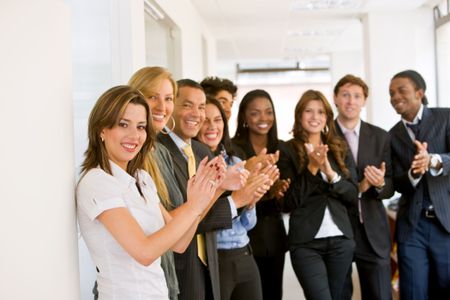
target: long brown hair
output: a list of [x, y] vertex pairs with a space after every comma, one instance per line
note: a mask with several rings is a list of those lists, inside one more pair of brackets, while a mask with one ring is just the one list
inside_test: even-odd
[[127, 165], [127, 172], [133, 177], [138, 169], [143, 169], [146, 155], [152, 147], [154, 142], [155, 136], [151, 122], [152, 118], [150, 109], [146, 101], [140, 92], [126, 85], [122, 85], [111, 88], [101, 95], [94, 106], [90, 114], [88, 128], [88, 137], [89, 141], [87, 150], [85, 152], [85, 158], [82, 164], [82, 174], [93, 168], [99, 167], [109, 174], [112, 174], [109, 159], [105, 145], [102, 141], [100, 135], [103, 129], [108, 128], [112, 128], [117, 125], [120, 119], [123, 115], [129, 103], [141, 105], [145, 108], [147, 116], [147, 124], [146, 129], [147, 137], [140, 151]]
[[[175, 97], [177, 90], [177, 85], [171, 74], [167, 69], [160, 67], [144, 67], [135, 72], [130, 79], [128, 83], [130, 86], [138, 90], [147, 98], [155, 94], [165, 79], [169, 80], [173, 89], [173, 96]], [[155, 159], [153, 151], [149, 151], [145, 163], [144, 169], [149, 173], [153, 180], [157, 189], [158, 194], [165, 208], [170, 209], [174, 207], [170, 199], [169, 193], [163, 177]]]
[[347, 178], [350, 174], [345, 162], [345, 158], [347, 151], [347, 146], [344, 140], [337, 134], [334, 122], [334, 118], [332, 108], [324, 95], [320, 91], [314, 90], [308, 90], [300, 98], [295, 108], [295, 120], [292, 131], [294, 138], [291, 142], [292, 142], [299, 155], [299, 164], [301, 172], [305, 169], [308, 162], [308, 158], [304, 144], [309, 142], [308, 138], [308, 134], [301, 124], [301, 120], [302, 114], [309, 102], [314, 100], [319, 101], [323, 104], [327, 118], [325, 127], [321, 134], [321, 138], [324, 144], [327, 144], [337, 163], [340, 169]]

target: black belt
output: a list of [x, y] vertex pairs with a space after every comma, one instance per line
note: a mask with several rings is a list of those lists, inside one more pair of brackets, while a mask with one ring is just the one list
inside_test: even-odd
[[218, 249], [218, 254], [222, 256], [226, 256], [245, 255], [252, 255], [253, 252], [251, 247], [250, 244], [247, 244], [247, 245], [241, 248], [229, 249]]

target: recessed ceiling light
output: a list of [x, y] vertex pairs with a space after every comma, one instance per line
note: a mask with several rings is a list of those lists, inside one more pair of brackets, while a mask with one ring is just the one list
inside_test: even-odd
[[353, 9], [358, 8], [362, 5], [362, 0], [294, 0], [292, 6], [292, 10], [321, 10], [342, 9]]
[[332, 30], [329, 29], [325, 30], [310, 30], [292, 31], [288, 31], [287, 35], [289, 36], [287, 37], [304, 37], [323, 36], [334, 36], [338, 35], [342, 33], [342, 30]]

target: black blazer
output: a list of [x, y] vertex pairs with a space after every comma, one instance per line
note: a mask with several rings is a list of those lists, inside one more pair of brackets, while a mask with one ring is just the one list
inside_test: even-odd
[[[281, 207], [277, 199], [271, 199], [265, 195], [256, 205], [257, 222], [254, 228], [248, 232], [254, 256], [258, 257], [262, 257], [282, 255], [287, 251], [287, 236], [281, 212]], [[235, 152], [244, 154], [240, 158], [244, 160], [252, 157], [256, 155], [254, 150], [250, 142], [243, 143], [232, 141], [236, 148], [240, 147], [240, 151]], [[283, 141], [279, 141], [280, 144]]]
[[[392, 170], [390, 144], [390, 135], [384, 130], [371, 124], [361, 121], [358, 145], [358, 161], [356, 166], [352, 155], [350, 158], [352, 162], [352, 167], [356, 167], [357, 179], [359, 183], [364, 177], [364, 170], [366, 166], [371, 165], [379, 167], [383, 161], [386, 165], [385, 182], [385, 186], [378, 192], [376, 188], [372, 187], [361, 195], [361, 207], [363, 218], [363, 224], [362, 224], [370, 244], [375, 253], [381, 257], [389, 257], [391, 247], [390, 230], [387, 217], [386, 210], [382, 202], [383, 199], [387, 199], [393, 196], [394, 192], [392, 177]], [[353, 226], [359, 226], [359, 219], [357, 206], [348, 209]], [[335, 122], [337, 132], [345, 139], [338, 123]]]
[[[428, 172], [424, 175], [427, 181], [430, 199], [434, 206], [437, 217], [447, 232], [450, 232], [450, 178], [449, 174], [450, 168], [450, 109], [446, 108], [430, 108], [424, 107], [422, 119], [420, 125], [420, 131], [417, 140], [428, 143], [428, 152], [434, 154], [439, 154], [443, 161], [443, 173], [439, 176], [435, 177]], [[423, 188], [422, 179], [415, 189], [411, 184], [407, 174], [414, 156], [416, 152], [416, 148], [401, 120], [388, 132], [391, 136], [391, 146], [394, 181], [394, 186], [395, 190], [402, 194], [399, 204], [399, 209], [397, 215], [396, 237], [400, 242], [405, 241], [417, 225], [422, 208]]]
[[[216, 234], [215, 230], [231, 228], [232, 224], [231, 213], [231, 208], [226, 198], [219, 198], [198, 226], [197, 232], [205, 234], [207, 258], [208, 258], [208, 267], [214, 298], [216, 300], [220, 300], [220, 288]], [[197, 255], [197, 245], [196, 238], [194, 238], [184, 253], [180, 254], [175, 253], [175, 264], [181, 293], [179, 298], [192, 300], [201, 299], [205, 299], [204, 267]], [[170, 152], [172, 156], [174, 164], [174, 171], [177, 182], [183, 195], [184, 202], [186, 197], [187, 182], [189, 178], [187, 161], [179, 149], [169, 135], [165, 135], [160, 133], [157, 137], [158, 141], [164, 145]], [[195, 140], [191, 140], [191, 144], [195, 157], [197, 165], [205, 156], [212, 157], [212, 154], [208, 148]]]
[[[358, 189], [354, 179], [356, 179], [356, 175], [353, 168], [349, 168], [352, 173], [350, 178], [347, 180], [338, 167], [332, 154], [328, 152], [328, 158], [333, 169], [341, 176], [341, 180], [336, 183], [332, 184], [325, 182], [321, 177], [320, 171], [315, 176], [306, 168], [302, 171], [300, 170], [298, 154], [291, 140], [280, 145], [280, 154], [279, 167], [282, 174], [282, 178], [291, 178], [291, 185], [284, 197], [284, 204], [291, 211], [288, 236], [290, 249], [294, 249], [300, 244], [313, 240], [319, 229], [327, 206], [337, 227], [341, 230], [346, 237], [353, 238], [353, 234], [347, 211], [347, 206], [351, 206], [356, 204], [358, 193]], [[347, 154], [345, 164], [351, 164], [350, 155]]]

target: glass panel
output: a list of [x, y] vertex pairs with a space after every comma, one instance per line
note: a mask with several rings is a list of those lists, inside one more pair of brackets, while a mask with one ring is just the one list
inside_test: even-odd
[[[73, 77], [74, 135], [76, 177], [78, 181], [80, 168], [83, 158], [83, 154], [87, 147], [87, 130], [89, 113], [101, 93], [112, 86], [111, 41], [111, 0], [99, 0], [95, 1], [85, 0], [66, 0], [71, 12], [71, 26]], [[84, 300], [93, 299], [92, 289], [96, 278], [96, 270], [83, 240], [80, 235], [78, 240], [79, 254], [80, 290], [80, 299]]]

